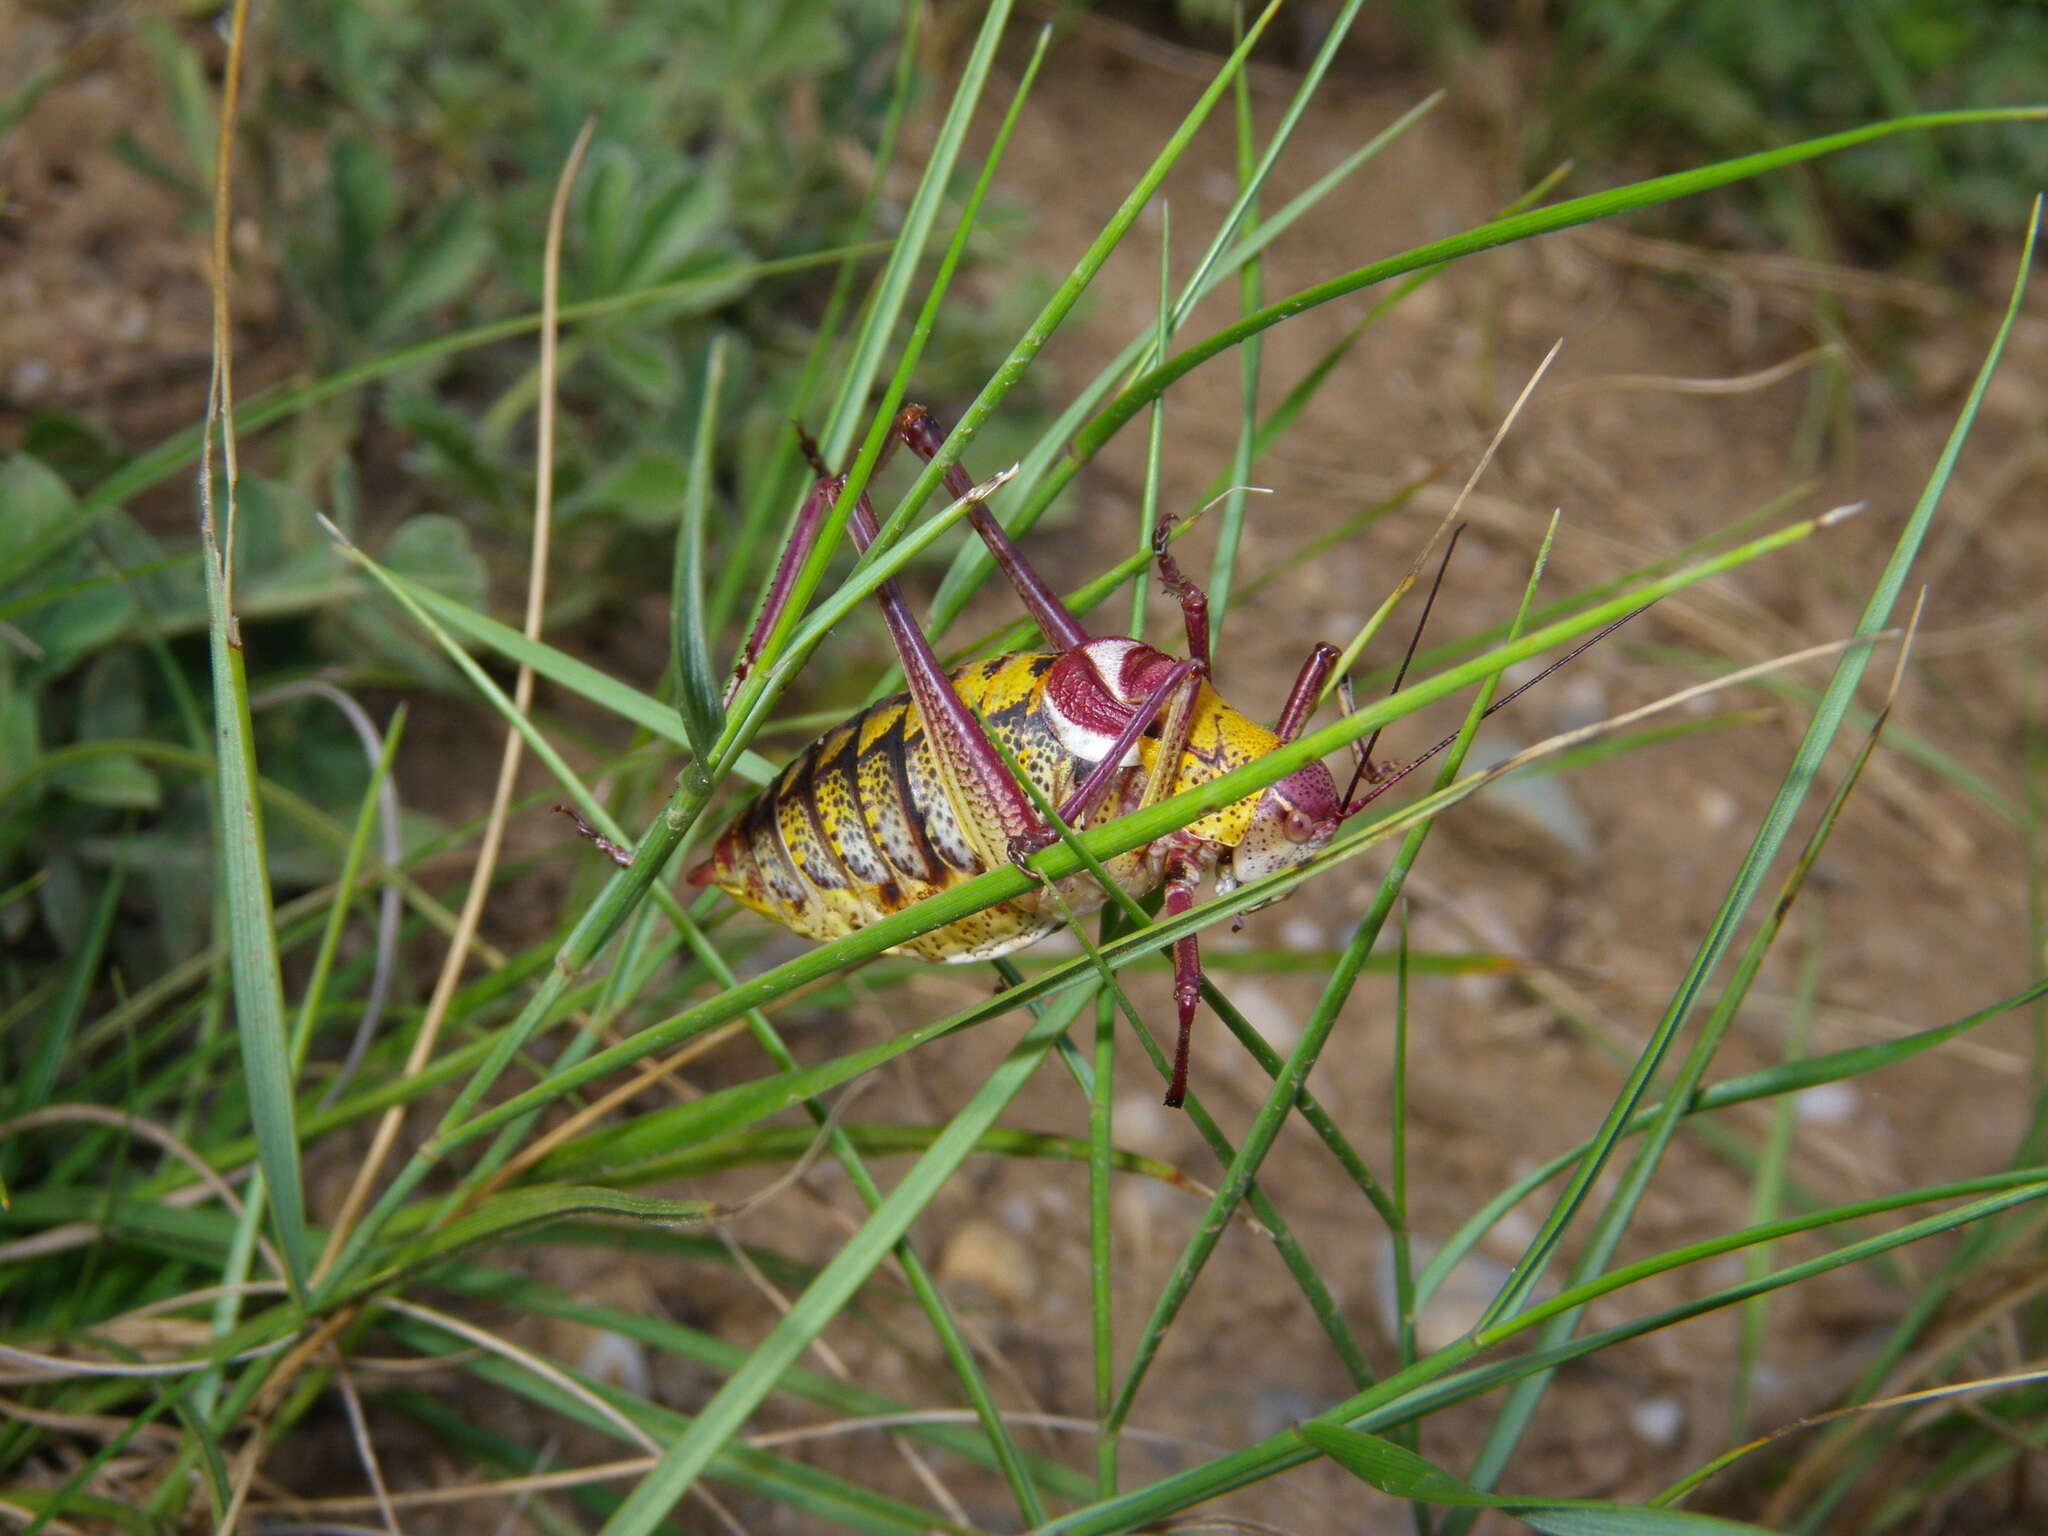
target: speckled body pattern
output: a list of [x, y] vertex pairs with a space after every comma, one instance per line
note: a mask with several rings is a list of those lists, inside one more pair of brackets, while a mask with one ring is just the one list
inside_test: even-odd
[[[815, 941], [833, 940], [993, 868], [1008, 856], [995, 829], [947, 795], [934, 748], [908, 694], [882, 700], [817, 739], [733, 820], [689, 879], [721, 888], [750, 908]], [[1094, 765], [1064, 743], [1074, 737], [1048, 699], [1048, 679], [1063, 660], [1058, 652], [1024, 652], [971, 663], [949, 674], [955, 690], [1050, 804], [1058, 805]], [[1138, 746], [1138, 761], [1118, 771], [1108, 791], [1080, 825], [1096, 825], [1264, 756], [1280, 739], [1224, 702], [1204, 682], [1192, 706], [1189, 740], [1169, 782], [1148, 790], [1158, 769], [1157, 721]], [[1030, 944], [1062, 925], [1060, 904], [1043, 888], [923, 934], [897, 948], [929, 960], [961, 962], [993, 958]], [[1221, 851], [1238, 845], [1253, 821], [1257, 795], [1225, 806], [1160, 842], [1105, 861], [1110, 876], [1133, 896], [1159, 887], [1170, 854], [1207, 874]], [[1090, 874], [1058, 882], [1059, 896], [1076, 915], [1098, 908], [1107, 897]]]

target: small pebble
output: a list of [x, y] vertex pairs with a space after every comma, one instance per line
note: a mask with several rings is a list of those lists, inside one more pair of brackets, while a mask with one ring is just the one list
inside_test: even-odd
[[613, 1330], [600, 1330], [591, 1336], [578, 1362], [578, 1369], [589, 1377], [641, 1397], [647, 1396], [651, 1389], [651, 1374], [645, 1348], [639, 1343]]
[[1724, 831], [1733, 825], [1739, 814], [1740, 806], [1734, 795], [1723, 788], [1713, 786], [1702, 790], [1697, 799], [1697, 816], [1703, 828], [1712, 832]]
[[53, 378], [54, 370], [48, 362], [40, 358], [26, 358], [15, 364], [9, 380], [9, 391], [18, 402], [29, 403], [46, 389]]
[[1013, 1232], [1027, 1237], [1036, 1225], [1038, 1210], [1037, 1202], [1028, 1194], [1020, 1193], [1007, 1197], [1000, 1206], [1000, 1218], [1004, 1226]]
[[1038, 1276], [1028, 1247], [1018, 1237], [994, 1221], [978, 1217], [961, 1224], [946, 1241], [938, 1262], [938, 1278], [950, 1287], [972, 1287], [997, 1303], [1012, 1308], [1023, 1306], [1038, 1290]]
[[1636, 1435], [1649, 1444], [1660, 1447], [1668, 1447], [1677, 1441], [1684, 1427], [1685, 1416], [1683, 1406], [1678, 1397], [1667, 1395], [1641, 1400], [1630, 1411], [1630, 1424]]
[[1325, 937], [1322, 927], [1314, 919], [1304, 916], [1289, 917], [1280, 927], [1279, 937], [1283, 946], [1297, 952], [1313, 952], [1325, 946]]
[[1834, 1126], [1844, 1124], [1856, 1117], [1860, 1107], [1860, 1096], [1855, 1088], [1846, 1083], [1824, 1083], [1802, 1091], [1795, 1098], [1794, 1116], [1801, 1123], [1820, 1126]]
[[1298, 1012], [1284, 1003], [1268, 989], [1254, 981], [1233, 979], [1228, 988], [1228, 995], [1248, 1022], [1263, 1036], [1274, 1049], [1283, 1053], [1291, 1049], [1301, 1035], [1304, 1021]]

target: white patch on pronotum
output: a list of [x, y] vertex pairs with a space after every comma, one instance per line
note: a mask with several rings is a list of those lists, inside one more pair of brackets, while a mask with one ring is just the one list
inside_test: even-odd
[[[1107, 639], [1088, 643], [1080, 651], [1093, 678], [1086, 682], [1056, 677], [1050, 680], [1044, 695], [1044, 704], [1060, 744], [1078, 759], [1097, 764], [1110, 752], [1128, 719], [1128, 711], [1117, 707], [1117, 681], [1122, 675], [1124, 659], [1138, 644], [1129, 639]], [[1118, 766], [1133, 767], [1140, 761], [1135, 743], [1126, 752]]]

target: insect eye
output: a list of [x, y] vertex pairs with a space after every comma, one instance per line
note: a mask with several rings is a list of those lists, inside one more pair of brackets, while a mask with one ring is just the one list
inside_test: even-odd
[[1292, 841], [1298, 843], [1309, 841], [1316, 831], [1316, 820], [1303, 810], [1295, 809], [1288, 812], [1283, 823], [1284, 834]]

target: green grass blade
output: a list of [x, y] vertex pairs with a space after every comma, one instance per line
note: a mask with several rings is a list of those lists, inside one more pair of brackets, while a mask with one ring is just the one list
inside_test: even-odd
[[[1868, 659], [1867, 648], [1845, 652], [1696, 955], [1583, 1160], [1481, 1325], [1513, 1315], [1526, 1301], [1620, 1139], [1621, 1128], [1639, 1105], [1668, 1049], [1688, 1019], [1774, 860], [1842, 722]], [[2018, 313], [2039, 220], [2039, 201], [2006, 313], [1948, 441], [1869, 598], [1855, 633], [1872, 636], [1886, 625], [1943, 493]], [[1709, 1020], [1681, 1070], [1679, 1086], [1599, 1217], [1573, 1272], [1582, 1280], [1598, 1273], [1614, 1251], [1682, 1116], [1683, 1099], [1704, 1076], [1733, 1011], [1729, 1004]], [[1500, 1473], [1547, 1386], [1547, 1377], [1533, 1376], [1521, 1383], [1496, 1418], [1470, 1478], [1482, 1487]], [[1560, 1342], [1574, 1322], [1566, 1317], [1545, 1338]], [[1776, 929], [1769, 924], [1758, 939], [1767, 946]], [[1761, 965], [1761, 951], [1752, 945], [1753, 964]]]
[[[1266, 221], [1253, 241], [1241, 244], [1211, 263], [1201, 283], [1183, 287], [1172, 322], [1180, 325], [1198, 302], [1311, 208], [1345, 176], [1399, 138], [1435, 105], [1441, 96], [1432, 96], [1381, 130], [1341, 165]], [[1022, 463], [1018, 477], [1021, 488], [1036, 487], [1096, 407], [1141, 364], [1153, 337], [1150, 328], [1136, 336], [1074, 397]], [[942, 632], [958, 615], [981, 580], [994, 568], [991, 558], [979, 544], [964, 547], [941, 584], [932, 604], [929, 623], [934, 633]], [[1269, 448], [1292, 417], [1327, 375], [1327, 367], [1295, 392], [1292, 411], [1284, 404], [1267, 423], [1257, 454]], [[1030, 527], [1048, 501], [1028, 494], [1022, 505], [1005, 510], [1004, 523], [1014, 534]], [[1228, 486], [1214, 485], [1185, 516], [1205, 507]], [[1359, 329], [1386, 310], [1383, 304]], [[1217, 249], [1213, 243], [1204, 261]]]
[[676, 544], [671, 595], [671, 656], [677, 682], [677, 706], [687, 743], [699, 764], [707, 763], [723, 725], [723, 712], [707, 627], [705, 579], [705, 537], [711, 499], [711, 470], [725, 359], [725, 338], [721, 335], [713, 339], [705, 364], [701, 406]]
[[[1220, 512], [1217, 540], [1207, 587], [1212, 646], [1218, 643], [1231, 600], [1237, 559], [1242, 540], [1248, 489], [1260, 426], [1258, 408], [1262, 346], [1257, 338], [1239, 349], [1239, 423], [1229, 471], [1230, 485]], [[1244, 207], [1240, 227], [1249, 241], [1258, 230], [1257, 178], [1254, 171], [1255, 132], [1252, 120], [1249, 83], [1241, 73], [1234, 86], [1240, 201]], [[1262, 294], [1261, 269], [1257, 254], [1252, 254], [1237, 265], [1240, 313], [1256, 313]], [[1330, 45], [1342, 37], [1357, 9], [1354, 4], [1331, 32]], [[1303, 94], [1313, 87], [1313, 79], [1303, 82]]]
[[[690, 736], [673, 708], [546, 643], [530, 639], [520, 631], [376, 563], [368, 555], [356, 550], [350, 557], [450, 629], [615, 714], [663, 740], [688, 749]], [[736, 761], [736, 771], [753, 784], [771, 783], [776, 770], [764, 759], [747, 752]]]
[[[407, 718], [407, 707], [402, 703], [393, 713], [361, 803], [336, 879], [336, 895], [301, 997], [290, 1046], [294, 1080], [302, 1070], [333, 967], [372, 828], [384, 809], [382, 800]], [[338, 1076], [322, 1097], [328, 1103], [346, 1086], [346, 1076]], [[387, 853], [398, 847], [398, 828], [389, 827]], [[357, 1037], [366, 1048], [369, 1019], [366, 1014]], [[394, 899], [398, 894], [395, 886], [387, 886], [385, 894]], [[352, 1042], [350, 1055], [360, 1061], [360, 1052]], [[390, 920], [380, 912], [379, 922]]]
[[1061, 460], [1031, 489], [1025, 506], [1011, 514], [1028, 523], [1106, 443], [1149, 402], [1194, 368], [1278, 323], [1357, 290], [1408, 273], [1482, 251], [1700, 193], [1903, 132], [1996, 122], [2030, 121], [2048, 117], [2048, 106], [1918, 114], [1875, 124], [1628, 185], [1489, 222], [1352, 271], [1280, 299], [1191, 346], [1131, 383], [1077, 434]]
[[[1118, 1401], [1118, 1419], [1127, 1412], [1166, 1327], [1186, 1297], [1235, 1206], [1277, 1136], [1315, 1064], [1368, 954], [1374, 947], [1429, 833], [1429, 822], [1410, 829], [1336, 967], [1305, 1028], [1275, 1079], [1208, 1209], [1161, 1294], [1138, 1345]], [[1488, 680], [1471, 702], [1463, 725], [1435, 779], [1439, 793], [1453, 784], [1492, 696], [1492, 680]], [[1553, 515], [1528, 580], [1510, 635], [1518, 632], [1529, 611], [1556, 532], [1557, 518]], [[1369, 1176], [1361, 1186], [1392, 1230], [1402, 1225], [1398, 1211]]]
[[[708, 1477], [784, 1508], [821, 1530], [865, 1532], [873, 1536], [922, 1536], [934, 1530], [965, 1535], [962, 1528], [936, 1514], [796, 1460], [741, 1444], [728, 1445], [708, 1471]], [[500, 1355], [463, 1348], [463, 1342], [426, 1323], [392, 1317], [386, 1324], [392, 1334], [423, 1353], [455, 1356], [471, 1376], [606, 1436], [620, 1437], [620, 1427], [542, 1375]], [[683, 1433], [688, 1420], [680, 1412], [566, 1370], [563, 1374], [612, 1408], [652, 1440], [667, 1443]], [[592, 1488], [586, 1501], [594, 1513], [616, 1513], [623, 1501], [616, 1491]], [[441, 1421], [473, 1435], [473, 1419], [452, 1415]], [[651, 1528], [666, 1533], [684, 1528], [665, 1522]], [[495, 1441], [500, 1448], [511, 1449], [510, 1441]]]
[[[1870, 655], [1861, 647], [1843, 654], [1781, 785], [1678, 992], [1596, 1142], [1596, 1155], [1590, 1157], [1517, 1268], [1490, 1316], [1497, 1318], [1518, 1308], [1540, 1276], [1579, 1203], [1601, 1169], [1615, 1133], [1638, 1102], [1673, 1035], [1685, 1019], [1732, 938], [1734, 927], [1754, 896], [1838, 730]], [[1944, 490], [2018, 313], [2038, 223], [2038, 204], [2006, 314], [1942, 453], [1855, 628], [1857, 636], [1872, 636], [1886, 625]]]
[[672, 1200], [633, 1195], [599, 1186], [539, 1186], [523, 1188], [490, 1198], [422, 1238], [402, 1245], [380, 1264], [379, 1283], [386, 1283], [410, 1272], [442, 1261], [465, 1248], [545, 1227], [573, 1217], [603, 1215], [666, 1226], [698, 1225], [717, 1219], [718, 1208], [715, 1202]]
[[[744, 586], [745, 575], [766, 538], [775, 506], [796, 494], [793, 472], [798, 468], [798, 445], [794, 433], [777, 429], [765, 460], [754, 475], [736, 538], [727, 547], [711, 597], [708, 629], [715, 634], [724, 628]], [[851, 228], [867, 236], [878, 227], [884, 192], [896, 162], [902, 125], [920, 90], [917, 69], [921, 10], [906, 6], [890, 83], [889, 100], [874, 158], [874, 168]], [[799, 375], [786, 398], [787, 415], [800, 419], [811, 411], [821, 381], [840, 342], [847, 308], [854, 291], [859, 259], [850, 254], [841, 260]]]
[[1029, 326], [1002, 365], [963, 414], [932, 463], [923, 470], [899, 504], [883, 522], [880, 543], [887, 544], [936, 490], [943, 474], [1026, 371], [1055, 331], [1063, 324], [1104, 263], [1119, 244], [1247, 58], [1279, 6], [1274, 0], [1263, 10], [1114, 213]]
[[[2029, 987], [1956, 1020], [1890, 1040], [1846, 1048], [1727, 1079], [1700, 1089], [1687, 1106], [1686, 1115], [1701, 1115], [1732, 1105], [1793, 1094], [1825, 1083], [1850, 1080], [1899, 1064], [2048, 995], [2048, 978]], [[1426, 1300], [1494, 1223], [1535, 1190], [1582, 1159], [1591, 1143], [1580, 1143], [1515, 1180], [1468, 1218], [1425, 1268], [1417, 1282], [1418, 1297]], [[1625, 1127], [1626, 1135], [1638, 1135], [1656, 1123], [1665, 1106], [1661, 1104], [1641, 1108]]]
[[[1011, 0], [993, 0], [984, 10], [974, 43], [962, 62], [945, 118], [941, 121], [887, 261], [878, 277], [862, 327], [854, 342], [822, 440], [828, 462], [842, 459], [850, 449], [856, 425], [867, 407], [874, 381], [882, 372], [883, 358], [897, 346], [895, 330], [909, 297], [910, 287], [940, 213], [947, 185], [984, 90], [1011, 10]], [[878, 454], [895, 401], [886, 399], [848, 481], [848, 492], [857, 497]]]
[[[1164, 400], [1155, 401], [1149, 414], [1136, 555], [1149, 558], [1158, 521], [1165, 424]], [[1171, 206], [1163, 203], [1160, 210], [1160, 237], [1158, 291], [1159, 300], [1152, 356], [1163, 358], [1170, 349], [1172, 331], [1170, 291]], [[1149, 583], [1140, 579], [1132, 585], [1128, 636], [1143, 639]]]
[[1108, 1420], [1112, 1428], [1121, 1428], [1169, 1327], [1229, 1223], [1230, 1214], [1245, 1196], [1337, 1016], [1348, 999], [1366, 956], [1378, 937], [1378, 927], [1370, 912], [1361, 920], [1326, 985], [1296, 1047], [1275, 1080], [1259, 1112], [1228, 1165], [1227, 1172], [1177, 1262], [1140, 1333]]
[[127, 862], [118, 861], [104, 883], [84, 935], [65, 968], [62, 985], [43, 1018], [26, 1055], [26, 1061], [9, 1102], [9, 1116], [20, 1116], [48, 1101], [70, 1047], [91, 988], [99, 972], [127, 875]]
[[[1111, 1179], [1115, 1050], [1115, 1013], [1112, 999], [1105, 995], [1097, 997], [1088, 1124], [1089, 1267], [1093, 1409], [1098, 1423], [1096, 1497], [1105, 1498], [1115, 1494], [1118, 1474], [1118, 1440], [1108, 1421], [1115, 1389], [1113, 1228]], [[1111, 917], [1104, 916], [1101, 936], [1108, 938], [1113, 930]]]
[[1094, 994], [1084, 986], [1047, 1009], [948, 1127], [938, 1143], [919, 1160], [749, 1356], [745, 1365], [724, 1384], [605, 1524], [607, 1536], [648, 1536], [727, 1442], [736, 1435], [786, 1370], [847, 1302], [1036, 1069], [1048, 1051]]
[[[1378, 1433], [1537, 1372], [1543, 1372], [1779, 1288], [1868, 1261], [1886, 1252], [1995, 1217], [2001, 1213], [2048, 1197], [2048, 1170], [2034, 1168], [2001, 1173], [1879, 1197], [1703, 1241], [1629, 1265], [1561, 1294], [1493, 1328], [1479, 1331], [1315, 1417], [1314, 1421]], [[1785, 1267], [1758, 1281], [1746, 1281], [1608, 1329], [1489, 1366], [1465, 1369], [1475, 1357], [1543, 1321], [1681, 1264], [1697, 1264], [1761, 1241], [1776, 1240], [1922, 1203], [1959, 1199], [1969, 1202]], [[1052, 1521], [1040, 1536], [1110, 1536], [1295, 1466], [1309, 1457], [1293, 1429], [1223, 1457]]]
[[[1794, 1137], [1796, 1101], [1788, 1097], [1775, 1104], [1757, 1166], [1748, 1209], [1750, 1225], [1761, 1225], [1775, 1219], [1784, 1207]], [[1746, 1432], [1756, 1371], [1764, 1357], [1769, 1311], [1768, 1297], [1760, 1296], [1744, 1304], [1740, 1313], [1734, 1376], [1730, 1391], [1729, 1430], [1738, 1439]], [[1785, 1059], [1793, 1062], [1803, 1055], [1819, 983], [1821, 945], [1814, 941], [1802, 960], [1793, 1013], [1786, 1039]], [[1771, 1269], [1772, 1246], [1761, 1243], [1744, 1254], [1744, 1275], [1759, 1279]]]
[[217, 750], [215, 761], [220, 870], [228, 916], [229, 964], [250, 1111], [277, 1243], [295, 1293], [303, 1294], [309, 1268], [288, 1035], [256, 773], [244, 656], [228, 602], [222, 557], [214, 536], [212, 486], [202, 483], [207, 513], [202, 525], [203, 567], [210, 618], [209, 643]]

